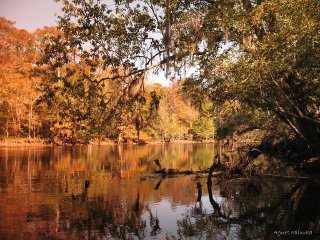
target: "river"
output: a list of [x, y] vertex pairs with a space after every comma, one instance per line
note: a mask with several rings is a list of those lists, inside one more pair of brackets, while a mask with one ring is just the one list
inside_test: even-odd
[[[214, 179], [212, 187], [208, 186], [206, 178], [198, 178], [193, 175], [168, 178], [149, 178], [144, 176], [159, 168], [153, 160], [159, 159], [162, 167], [183, 170], [204, 170], [211, 165], [215, 155], [219, 155], [225, 161], [230, 161], [237, 157], [237, 153], [222, 148], [213, 144], [166, 144], [153, 145], [50, 147], [0, 147], [0, 239], [173, 239], [281, 239], [289, 237], [296, 239], [319, 239], [320, 225], [320, 185], [317, 177], [309, 179], [270, 177], [241, 178], [218, 182]], [[259, 164], [264, 168], [279, 169], [279, 160], [270, 164], [270, 159], [262, 157]]]

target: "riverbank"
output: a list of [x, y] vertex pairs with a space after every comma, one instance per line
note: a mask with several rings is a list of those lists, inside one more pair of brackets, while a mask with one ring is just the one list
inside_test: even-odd
[[50, 141], [46, 139], [34, 138], [28, 139], [30, 138], [10, 138], [6, 139], [1, 139], [0, 142], [0, 146], [6, 146], [10, 147], [17, 146], [49, 146], [53, 145]]
[[[1, 139], [0, 142], [0, 146], [37, 146], [70, 146], [73, 144], [58, 144], [52, 143], [49, 139], [31, 138], [32, 139], [26, 138], [9, 138], [7, 139]], [[213, 140], [173, 140], [169, 141], [152, 140], [154, 141], [149, 141], [141, 143], [131, 142], [123, 143], [119, 143], [125, 145], [151, 144], [150, 145], [156, 144], [173, 143], [214, 143], [217, 141]], [[92, 145], [96, 146], [101, 145], [101, 146], [110, 145], [116, 145], [120, 144], [116, 141], [114, 140], [107, 140], [103, 141], [93, 141], [86, 145]], [[74, 145], [85, 145], [87, 144], [77, 143]]]
[[155, 144], [174, 143], [215, 143], [218, 141], [212, 140], [174, 140], [166, 141], [158, 140], [144, 141], [139, 143], [135, 142], [131, 142], [119, 143], [117, 141], [109, 140], [107, 141], [93, 141], [88, 144], [93, 145], [116, 145], [120, 144], [129, 145], [138, 145], [151, 144], [149, 145]]

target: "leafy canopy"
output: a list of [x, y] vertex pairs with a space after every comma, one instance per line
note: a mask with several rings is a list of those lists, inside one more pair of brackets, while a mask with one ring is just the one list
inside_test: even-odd
[[[189, 79], [199, 86], [211, 99], [217, 107], [224, 105], [226, 101], [240, 105], [240, 110], [251, 109], [245, 112], [258, 113], [264, 120], [266, 115], [275, 116], [306, 142], [312, 151], [319, 151], [317, 144], [320, 138], [319, 125], [319, 42], [320, 4], [318, 0], [300, 0], [296, 1], [286, 0], [209, 0], [187, 1], [170, 0], [162, 1], [150, 0], [136, 1], [128, 0], [109, 2], [98, 0], [61, 0], [63, 13], [59, 18], [59, 28], [63, 33], [63, 37], [56, 38], [52, 47], [48, 52], [46, 60], [54, 69], [75, 62], [83, 62], [90, 67], [89, 73], [82, 72], [84, 77], [98, 85], [106, 81], [131, 76], [135, 79], [141, 77], [143, 83], [147, 73], [151, 70], [157, 71], [161, 68], [166, 68], [167, 75], [184, 77], [183, 70], [193, 69], [194, 73]], [[97, 72], [109, 69], [114, 74], [110, 76], [97, 76]], [[124, 92], [133, 84], [125, 84]]]

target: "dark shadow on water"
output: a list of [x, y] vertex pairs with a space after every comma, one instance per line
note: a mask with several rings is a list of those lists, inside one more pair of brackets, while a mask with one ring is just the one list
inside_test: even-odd
[[[227, 195], [220, 205], [214, 200], [211, 189], [212, 185], [208, 181], [208, 189], [209, 201], [213, 210], [201, 211], [196, 207], [189, 210], [182, 219], [177, 222], [179, 238], [212, 239], [298, 239], [319, 239], [320, 235], [320, 184], [312, 181], [297, 181], [289, 184], [288, 190], [282, 193], [276, 192], [280, 195], [271, 197], [266, 194], [274, 194], [269, 187], [275, 187], [279, 190], [284, 188], [279, 186], [266, 183], [260, 179], [254, 179], [249, 181], [245, 180], [241, 182], [234, 183], [228, 183], [220, 187]], [[267, 179], [273, 182], [273, 179]], [[257, 182], [251, 181], [257, 180]]]

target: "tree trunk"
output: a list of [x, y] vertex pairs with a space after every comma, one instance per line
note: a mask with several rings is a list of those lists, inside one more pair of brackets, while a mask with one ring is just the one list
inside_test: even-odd
[[17, 118], [18, 126], [17, 133], [17, 137], [20, 138], [20, 134], [21, 124], [20, 117], [18, 114]]
[[140, 143], [140, 128], [137, 128], [137, 133], [138, 143]]
[[295, 124], [296, 122], [297, 127], [303, 136], [308, 146], [312, 152], [312, 153], [317, 154], [319, 154], [320, 152], [320, 125], [303, 118], [297, 118], [299, 119], [295, 119]]
[[31, 137], [31, 133], [32, 121], [32, 117], [33, 105], [31, 100], [30, 105], [30, 107], [28, 119], [28, 138], [30, 141]]
[[6, 131], [7, 139], [9, 138], [9, 124], [8, 119], [7, 117], [6, 127]]
[[137, 140], [139, 144], [140, 140], [140, 135], [141, 123], [140, 116], [136, 116], [135, 121], [135, 126], [137, 134], [137, 136], [138, 140]]
[[307, 117], [304, 116], [287, 113], [282, 110], [281, 112], [276, 112], [276, 113], [280, 118], [280, 119], [288, 125], [307, 145], [313, 154], [319, 154], [320, 152], [320, 124], [317, 120]]

